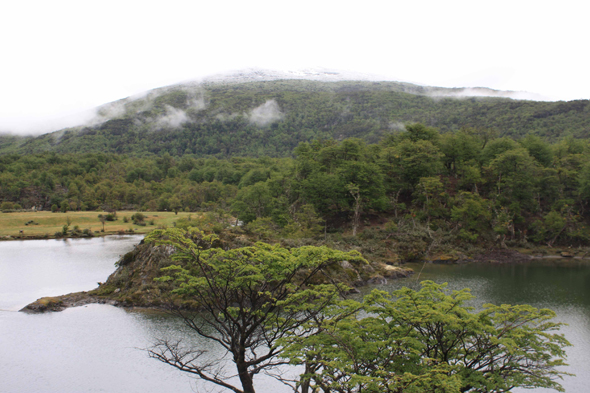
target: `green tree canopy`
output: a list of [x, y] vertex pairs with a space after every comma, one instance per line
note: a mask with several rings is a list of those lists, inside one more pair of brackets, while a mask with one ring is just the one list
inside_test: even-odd
[[375, 290], [361, 302], [345, 301], [318, 320], [313, 334], [291, 338], [283, 355], [288, 356], [292, 363], [306, 366], [300, 385], [302, 393], [313, 391], [346, 393], [355, 392], [426, 392], [447, 393], [470, 392], [507, 392], [515, 388], [551, 388], [564, 391], [557, 381], [566, 373], [557, 367], [564, 365], [565, 354], [564, 347], [570, 345], [562, 335], [554, 333], [562, 324], [549, 321], [556, 315], [552, 311], [524, 305], [484, 305], [483, 310], [476, 312], [464, 304], [473, 297], [468, 290], [450, 291], [443, 285], [424, 280], [419, 291], [406, 288], [391, 293]]
[[190, 328], [198, 335], [215, 343], [227, 352], [235, 366], [241, 387], [234, 385], [220, 369], [224, 356], [213, 360], [202, 356], [204, 352], [197, 348], [185, 348], [176, 342], [162, 340], [149, 350], [150, 356], [207, 381], [235, 392], [252, 393], [254, 376], [285, 363], [278, 356], [282, 349], [278, 342], [288, 335], [304, 334], [303, 325], [318, 317], [326, 307], [334, 302], [343, 288], [337, 285], [322, 284], [319, 273], [337, 263], [346, 260], [352, 263], [367, 263], [358, 252], [342, 252], [323, 247], [308, 246], [289, 250], [277, 245], [257, 243], [253, 246], [227, 250], [220, 248], [219, 238], [190, 227], [186, 230], [176, 228], [153, 231], [147, 239], [161, 245], [173, 246], [176, 252], [171, 257], [180, 264], [165, 268], [170, 274], [159, 279], [163, 281], [174, 281], [177, 287], [176, 293], [194, 300], [203, 312], [196, 315], [176, 310]]

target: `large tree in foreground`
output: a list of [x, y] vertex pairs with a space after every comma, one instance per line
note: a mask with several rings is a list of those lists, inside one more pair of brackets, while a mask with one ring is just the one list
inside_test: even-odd
[[449, 292], [441, 285], [425, 280], [420, 291], [404, 288], [391, 294], [375, 290], [364, 299], [363, 303], [347, 301], [340, 306], [327, 309], [321, 318], [317, 319], [314, 333], [303, 337], [291, 337], [282, 355], [290, 358], [291, 363], [305, 365], [305, 372], [299, 383], [300, 391], [349, 393], [354, 392], [434, 392], [438, 393], [479, 392], [507, 392], [515, 388], [551, 388], [564, 391], [557, 381], [566, 373], [557, 368], [564, 365], [564, 347], [570, 345], [562, 335], [554, 333], [562, 324], [549, 321], [556, 315], [552, 311], [524, 305], [484, 305], [484, 309], [476, 313], [464, 304], [473, 297], [467, 290]]
[[200, 348], [183, 347], [182, 343], [162, 340], [148, 350], [151, 356], [201, 379], [237, 393], [254, 393], [254, 377], [261, 373], [271, 374], [289, 363], [303, 366], [303, 374], [291, 379], [293, 390], [305, 393], [338, 393], [367, 392], [412, 393], [507, 392], [517, 387], [530, 388], [542, 387], [563, 390], [557, 380], [566, 374], [559, 367], [564, 365], [567, 340], [556, 332], [562, 324], [550, 321], [555, 315], [552, 311], [524, 305], [485, 305], [478, 313], [464, 304], [472, 298], [468, 290], [450, 291], [443, 286], [426, 280], [419, 291], [406, 288], [390, 293], [374, 290], [361, 301], [340, 300], [341, 287], [336, 284], [321, 284], [330, 278], [328, 270], [339, 270], [338, 262], [367, 263], [357, 252], [346, 253], [322, 247], [302, 247], [289, 250], [279, 246], [260, 243], [250, 247], [225, 250], [216, 235], [206, 235], [193, 228], [185, 230], [175, 228], [151, 233], [147, 239], [174, 247], [173, 259], [181, 263], [166, 268], [170, 274], [161, 279], [176, 282], [176, 293], [197, 302], [202, 311], [198, 313], [175, 310], [199, 337], [215, 342], [221, 350], [210, 355]]
[[[158, 342], [149, 350], [150, 356], [207, 381], [237, 393], [254, 393], [253, 379], [258, 373], [268, 372], [288, 361], [278, 356], [282, 350], [278, 343], [286, 337], [306, 334], [304, 326], [320, 315], [324, 309], [339, 297], [341, 286], [321, 283], [330, 277], [321, 273], [344, 259], [352, 263], [367, 263], [358, 252], [346, 253], [322, 247], [303, 247], [289, 250], [282, 247], [258, 243], [253, 246], [227, 250], [222, 249], [216, 235], [206, 235], [194, 228], [185, 230], [173, 229], [154, 231], [147, 238], [157, 244], [173, 246], [175, 250], [172, 259], [181, 263], [166, 268], [169, 274], [159, 280], [174, 281], [177, 288], [175, 292], [196, 302], [200, 308], [200, 313], [175, 310], [198, 336], [216, 343], [226, 354], [221, 353], [214, 358], [198, 348], [184, 347], [182, 343], [163, 340]], [[239, 386], [233, 382], [236, 375], [239, 380]]]

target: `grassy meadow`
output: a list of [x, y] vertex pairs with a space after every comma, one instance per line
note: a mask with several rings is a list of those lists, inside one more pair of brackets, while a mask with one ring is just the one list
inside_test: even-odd
[[[39, 211], [37, 212], [22, 212], [0, 213], [0, 238], [13, 237], [27, 238], [54, 237], [56, 232], [61, 232], [64, 225], [70, 220], [70, 230], [78, 225], [80, 231], [88, 229], [96, 236], [108, 234], [115, 234], [123, 232], [146, 233], [158, 227], [171, 227], [175, 221], [183, 217], [188, 217], [191, 213], [181, 212], [177, 215], [173, 212], [141, 212], [145, 217], [146, 226], [134, 225], [131, 218], [135, 211], [117, 211], [117, 220], [104, 222], [104, 232], [102, 232], [103, 225], [98, 216], [100, 214], [106, 215], [106, 212], [90, 211], [71, 212], [63, 213], [59, 212], [53, 213], [49, 211]], [[123, 221], [126, 216], [129, 222]], [[195, 218], [195, 213], [191, 214]]]

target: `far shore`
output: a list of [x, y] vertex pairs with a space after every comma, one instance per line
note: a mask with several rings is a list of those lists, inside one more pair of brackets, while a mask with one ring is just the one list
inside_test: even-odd
[[99, 215], [105, 216], [113, 213], [98, 211], [73, 211], [64, 213], [58, 212], [53, 213], [49, 211], [24, 211], [20, 212], [0, 213], [0, 240], [26, 240], [49, 239], [80, 238], [87, 238], [111, 235], [145, 234], [156, 228], [169, 227], [173, 226], [176, 221], [182, 218], [188, 219], [198, 217], [201, 213], [175, 212], [140, 212], [145, 218], [141, 221], [134, 221], [132, 218], [138, 211], [117, 211], [113, 221], [107, 220], [101, 221]]

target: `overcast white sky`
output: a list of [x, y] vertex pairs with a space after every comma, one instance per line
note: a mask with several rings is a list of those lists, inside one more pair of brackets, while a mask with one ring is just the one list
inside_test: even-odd
[[207, 0], [201, 1], [43, 0], [39, 1], [1, 1], [0, 10], [0, 130], [17, 133], [46, 132], [60, 124], [59, 119], [93, 107], [156, 87], [228, 71], [254, 67], [283, 70], [317, 67], [381, 75], [389, 79], [446, 87], [487, 87], [536, 93], [553, 100], [590, 99], [590, 77], [588, 73], [588, 13], [584, 1], [563, 0], [558, 2], [510, 0], [480, 1], [420, 1], [416, 0], [360, 1], [239, 1]]

